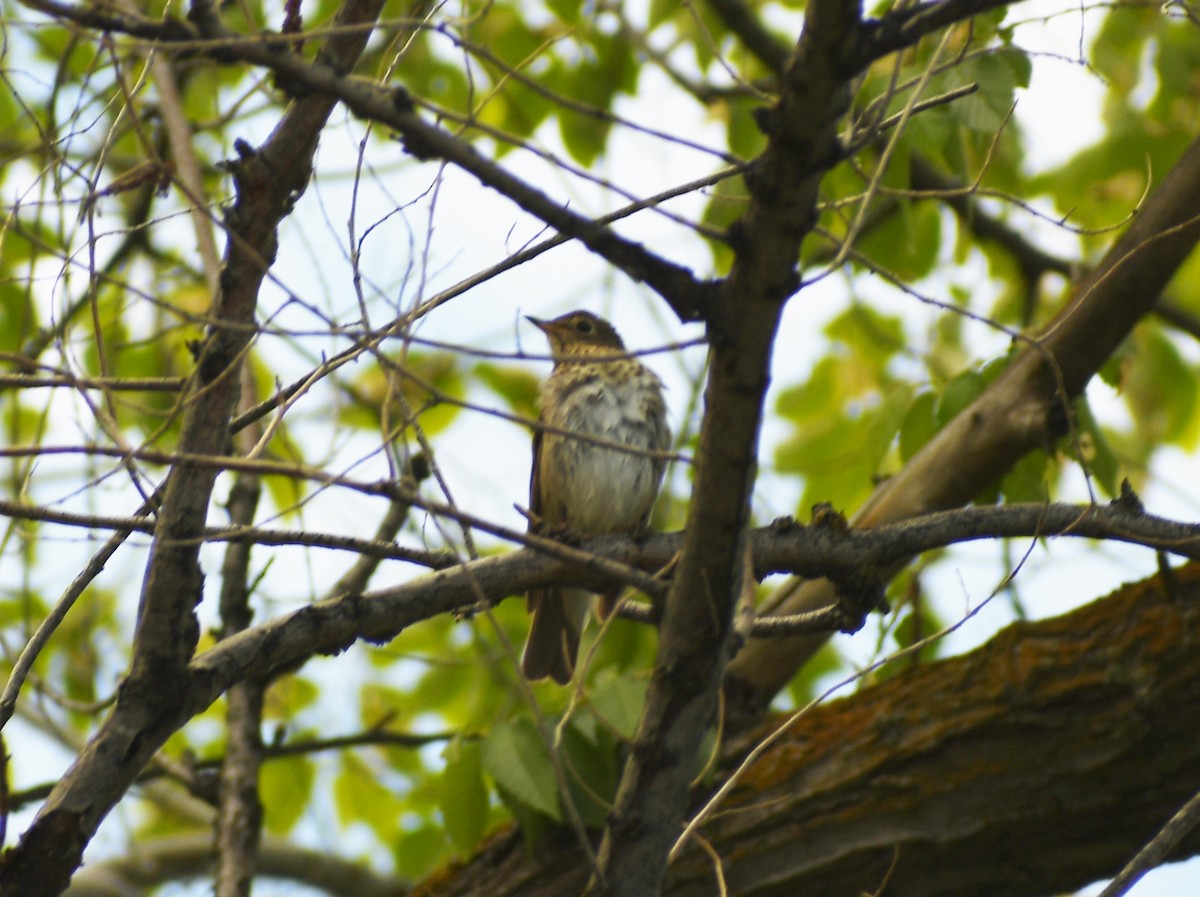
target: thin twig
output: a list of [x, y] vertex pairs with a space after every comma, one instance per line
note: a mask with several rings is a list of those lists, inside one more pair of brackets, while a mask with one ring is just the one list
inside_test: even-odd
[[1164, 862], [1170, 852], [1200, 821], [1200, 792], [1197, 792], [1129, 862], [1099, 895], [1099, 897], [1121, 897], [1129, 891], [1144, 874]]

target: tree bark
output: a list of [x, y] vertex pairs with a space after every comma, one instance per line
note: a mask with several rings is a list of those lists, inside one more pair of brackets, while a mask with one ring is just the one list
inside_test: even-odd
[[[1033, 897], [1072, 890], [1115, 873], [1197, 789], [1200, 773], [1200, 565], [1191, 564], [1169, 576], [1134, 584], [1068, 615], [1040, 622], [1014, 624], [970, 654], [914, 668], [850, 697], [814, 708], [750, 767], [714, 821], [700, 830], [719, 860], [728, 893], [735, 895], [829, 897], [875, 893], [890, 872], [889, 893], [915, 897], [988, 893], [989, 897]], [[540, 845], [538, 858], [529, 856], [515, 830], [501, 832], [467, 867], [424, 884], [422, 896], [545, 897], [578, 893], [587, 869], [567, 840]], [[692, 844], [670, 870], [665, 895], [689, 897], [718, 893], [714, 856]], [[1193, 833], [1177, 848], [1175, 859], [1200, 853], [1200, 835]], [[763, 725], [757, 736], [767, 735], [777, 721]]]
[[[217, 471], [201, 465], [175, 464], [168, 478], [143, 583], [130, 670], [122, 682], [115, 707], [49, 797], [17, 845], [0, 861], [0, 896], [49, 897], [63, 892], [97, 828], [162, 742], [140, 737], [149, 730], [163, 736], [183, 725], [187, 668], [201, 633], [195, 611], [201, 597], [203, 579], [198, 552]], [[277, 228], [307, 186], [320, 134], [337, 101], [333, 97], [311, 96], [293, 102], [268, 140], [254, 153], [247, 146], [233, 169], [238, 195], [225, 214], [228, 239], [218, 296], [212, 298], [209, 329], [197, 359], [197, 370], [184, 407], [178, 451], [194, 455], [221, 455], [227, 452], [228, 425], [240, 393], [239, 369], [254, 334], [258, 291], [277, 250]], [[370, 28], [353, 28], [328, 39], [318, 57], [324, 65], [351, 68], [366, 46]], [[335, 20], [341, 26], [374, 22], [383, 6], [382, 0], [345, 0]], [[211, 5], [196, 3], [191, 11], [198, 18], [215, 18]]]

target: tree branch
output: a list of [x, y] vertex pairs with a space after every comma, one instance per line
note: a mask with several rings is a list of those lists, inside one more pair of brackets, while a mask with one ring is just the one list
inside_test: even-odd
[[[211, 873], [212, 853], [211, 834], [206, 831], [159, 838], [139, 843], [131, 856], [88, 865], [77, 875], [66, 893], [66, 897], [127, 897], [132, 893], [155, 891], [165, 884], [205, 877]], [[266, 838], [261, 848], [259, 866], [262, 875], [317, 889], [333, 897], [404, 897], [412, 890], [406, 882], [374, 873], [361, 863], [344, 860], [326, 850], [309, 850], [276, 838]]]
[[[295, 95], [307, 97], [300, 102], [340, 102], [358, 116], [396, 130], [401, 135], [405, 147], [417, 160], [442, 159], [460, 168], [561, 233], [575, 238], [635, 281], [646, 283], [661, 296], [684, 322], [706, 319], [718, 287], [701, 281], [687, 269], [648, 251], [644, 246], [619, 235], [609, 227], [578, 214], [477, 152], [469, 143], [420, 117], [411, 97], [399, 86], [389, 89], [363, 79], [344, 75], [349, 66], [322, 58], [313, 63], [291, 50], [289, 39], [252, 39], [227, 29], [199, 3], [200, 12], [191, 15], [195, 25], [169, 19], [157, 22], [88, 9], [79, 9], [46, 0], [26, 0], [31, 7], [85, 27], [154, 38], [165, 51], [176, 45], [227, 63], [250, 63], [275, 73], [277, 82]], [[359, 33], [341, 34], [340, 40], [359, 37]]]
[[[263, 813], [258, 787], [263, 755], [261, 732], [266, 681], [260, 678], [249, 678], [231, 686], [227, 698], [226, 721], [227, 740], [226, 755], [220, 769], [216, 834], [216, 897], [249, 897], [257, 868]], [[222, 568], [219, 607], [222, 622], [221, 639], [247, 629], [252, 620], [249, 589], [251, 544], [244, 541], [227, 542]], [[236, 525], [251, 525], [261, 497], [261, 479], [253, 474], [243, 473], [235, 477], [228, 502], [229, 519]], [[245, 447], [252, 447], [254, 438], [238, 440]]]
[[[1095, 272], [1080, 283], [1071, 302], [1038, 337], [1032, 337], [1004, 372], [970, 405], [934, 436], [901, 471], [883, 483], [855, 516], [855, 526], [873, 526], [968, 503], [1029, 451], [1046, 445], [1064, 431], [1071, 417], [1070, 404], [1109, 355], [1153, 304], [1200, 236], [1200, 143], [1194, 142], [1145, 202], [1131, 226], [1106, 255]], [[726, 695], [730, 713], [752, 721], [825, 639], [818, 637], [750, 642], [730, 666]], [[802, 613], [831, 603], [834, 589], [828, 582], [807, 582], [793, 587], [774, 612], [785, 614]]]
[[[142, 731], [177, 727], [179, 687], [200, 633], [194, 611], [203, 585], [197, 554], [217, 472], [212, 468], [180, 463], [169, 474], [143, 585], [131, 668], [119, 691], [116, 706], [59, 784], [17, 846], [6, 855], [0, 870], [0, 895], [30, 897], [59, 894], [65, 888], [96, 828], [162, 742], [139, 738]], [[210, 329], [198, 359], [197, 374], [186, 405], [179, 441], [181, 452], [218, 455], [228, 451], [228, 425], [240, 393], [238, 370], [255, 330], [258, 289], [276, 252], [276, 229], [308, 183], [319, 134], [337, 100], [318, 94], [292, 103], [269, 139], [257, 153], [246, 151], [233, 168], [238, 197], [226, 216], [228, 240], [219, 296], [214, 298]], [[318, 57], [324, 66], [349, 67], [364, 49], [370, 28], [331, 36]], [[339, 24], [365, 24], [375, 20], [383, 0], [346, 0], [336, 17]], [[34, 7], [63, 17], [105, 15], [95, 10], [38, 2]], [[204, 2], [193, 3], [196, 16], [215, 15]]]
[[594, 893], [619, 897], [648, 897], [660, 893], [669, 850], [679, 830], [701, 743], [715, 716], [719, 689], [732, 648], [734, 607], [742, 592], [751, 494], [757, 470], [758, 443], [774, 342], [784, 302], [800, 286], [797, 265], [800, 244], [815, 222], [818, 185], [824, 169], [840, 156], [836, 127], [850, 100], [849, 84], [837, 64], [845, 44], [859, 24], [860, 6], [853, 0], [813, 0], [807, 8], [804, 31], [783, 75], [780, 99], [756, 118], [769, 144], [744, 177], [752, 198], [747, 214], [729, 231], [735, 259], [718, 304], [706, 318], [711, 349], [704, 420], [700, 431], [694, 486], [679, 563], [666, 600], [655, 667], [633, 747], [625, 766], [591, 886]]
[[[805, 713], [742, 777], [741, 785], [701, 833], [716, 854], [729, 894], [802, 894], [813, 897], [876, 893], [890, 869], [889, 890], [907, 897], [956, 897], [963, 894], [1020, 897], [1069, 892], [1116, 872], [1194, 792], [1200, 766], [1200, 574], [1200, 566], [1174, 571], [1173, 584], [1154, 577], [1060, 618], [1011, 626], [968, 655], [921, 665], [843, 700], [822, 704]], [[501, 833], [460, 873], [425, 885], [428, 897], [549, 897], [577, 893], [585, 873], [570, 842], [555, 842], [551, 861], [540, 861], [521, 848], [519, 833]], [[706, 897], [716, 892], [712, 856], [693, 846], [674, 863], [664, 893], [670, 897]], [[1200, 852], [1200, 839], [1193, 831], [1169, 857], [1177, 860]], [[747, 736], [755, 744], [779, 723], [772, 720]]]
[[[526, 550], [488, 558], [428, 575], [390, 588], [323, 601], [253, 628], [218, 644], [190, 664], [193, 687], [190, 697], [202, 710], [228, 686], [246, 676], [269, 676], [318, 654], [337, 653], [361, 639], [376, 643], [389, 641], [409, 626], [438, 614], [468, 611], [481, 599], [493, 603], [538, 587], [567, 584], [602, 590], [614, 582], [600, 572]], [[757, 576], [788, 571], [811, 577], [828, 576], [852, 586], [871, 582], [872, 570], [881, 575], [902, 559], [961, 541], [1015, 537], [1046, 538], [1056, 536], [1117, 539], [1200, 561], [1200, 524], [1182, 524], [1150, 516], [1119, 502], [1107, 506], [1017, 505], [967, 508], [863, 530], [837, 526], [803, 526], [786, 521], [754, 531], [751, 543]], [[610, 537], [586, 541], [580, 548], [648, 571], [663, 566], [678, 553], [685, 534], [662, 534], [644, 538]]]
[[846, 59], [845, 64], [857, 71], [884, 56], [914, 46], [921, 38], [974, 16], [997, 9], [1017, 5], [1010, 0], [929, 0], [924, 3], [894, 8], [882, 17], [865, 23], [858, 42]]
[[[408, 626], [438, 614], [469, 610], [481, 599], [493, 603], [540, 586], [565, 585], [603, 589], [627, 582], [626, 570], [655, 571], [665, 567], [684, 545], [685, 534], [680, 532], [637, 537], [607, 537], [585, 540], [572, 547], [539, 539], [537, 546], [450, 568], [388, 589], [362, 593], [360, 577], [354, 576], [351, 589], [332, 590], [328, 598], [294, 614], [252, 627], [243, 635], [253, 640], [244, 650], [262, 653], [255, 674], [272, 675], [315, 654], [342, 650], [358, 639], [388, 640]], [[881, 583], [894, 565], [914, 556], [962, 542], [1003, 538], [1080, 538], [1117, 541], [1200, 561], [1200, 524], [1177, 522], [1145, 513], [1135, 497], [1129, 496], [1107, 505], [1031, 504], [973, 507], [936, 512], [868, 529], [850, 529], [838, 519], [805, 525], [786, 517], [748, 533], [756, 578], [787, 572], [808, 578], [830, 577], [845, 583]], [[291, 645], [272, 661], [266, 643], [285, 633], [285, 639], [306, 638], [314, 614], [340, 616], [342, 606], [366, 602], [381, 603], [375, 614], [381, 628], [346, 633], [347, 640]], [[212, 530], [213, 537], [274, 544], [286, 541], [271, 531], [251, 529]], [[335, 535], [310, 534], [306, 543], [348, 550]], [[789, 628], [764, 617], [755, 626], [755, 634], [778, 635]], [[130, 521], [85, 518], [80, 524], [124, 529]], [[818, 631], [833, 632], [839, 619], [831, 615]], [[223, 650], [219, 646], [202, 657], [216, 664]], [[357, 539], [362, 549], [377, 554], [376, 543]], [[634, 612], [628, 616], [651, 623], [653, 613]], [[416, 602], [425, 609], [416, 616], [403, 610]], [[310, 619], [301, 625], [295, 618], [302, 614]], [[235, 672], [250, 673], [236, 664]]]

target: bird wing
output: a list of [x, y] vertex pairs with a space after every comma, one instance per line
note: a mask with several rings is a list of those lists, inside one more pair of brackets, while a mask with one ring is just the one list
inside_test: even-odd
[[[536, 529], [534, 521], [540, 521], [543, 511], [540, 491], [539, 461], [543, 443], [543, 417], [539, 414], [538, 426], [534, 428], [532, 443], [532, 466], [530, 478], [529, 517], [526, 531], [532, 532]], [[541, 602], [541, 590], [528, 592], [527, 601], [527, 608], [530, 613], [534, 613]]]

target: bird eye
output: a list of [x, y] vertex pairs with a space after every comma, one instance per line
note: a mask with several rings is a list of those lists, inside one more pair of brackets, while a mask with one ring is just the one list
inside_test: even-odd
[[576, 325], [576, 329], [580, 332], [585, 334], [593, 332], [594, 327], [591, 321], [585, 318], [579, 320]]

